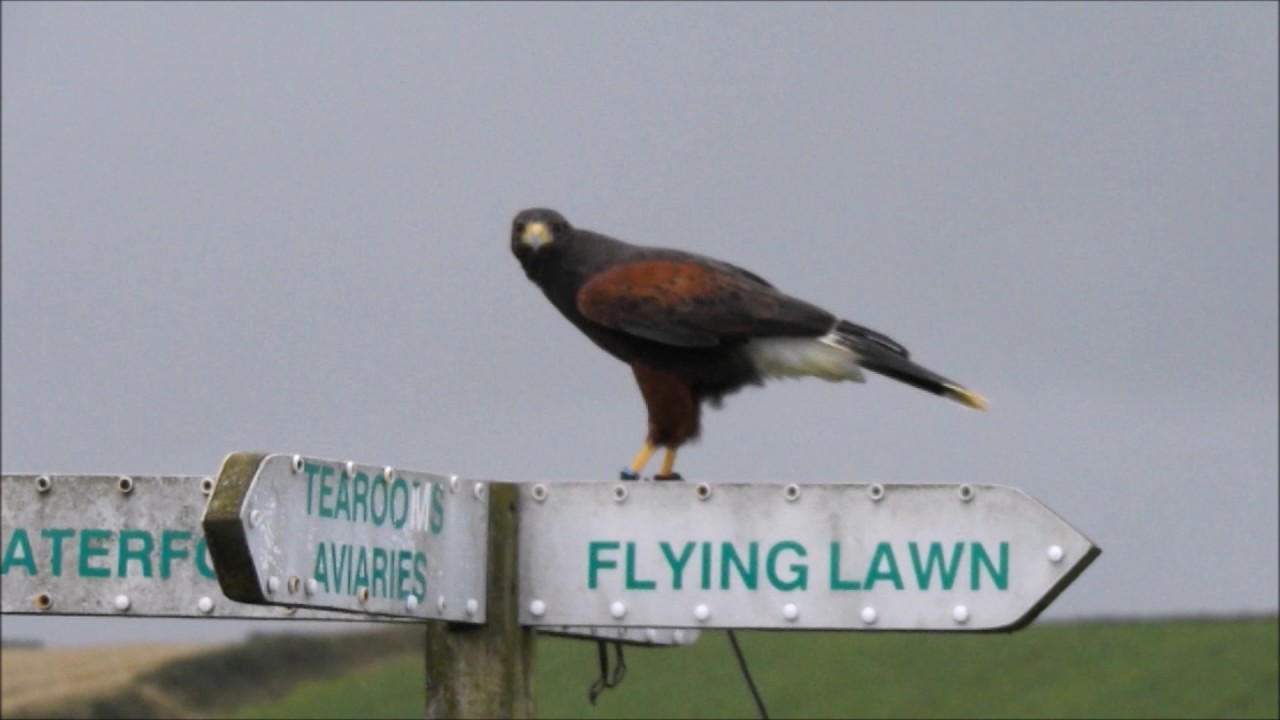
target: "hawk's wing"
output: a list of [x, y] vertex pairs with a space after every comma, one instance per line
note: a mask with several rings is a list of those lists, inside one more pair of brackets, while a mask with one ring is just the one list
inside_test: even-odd
[[630, 262], [602, 272], [584, 284], [576, 298], [578, 310], [592, 322], [655, 342], [682, 347], [714, 347], [724, 343], [765, 336], [818, 336], [830, 330], [834, 321], [832, 314], [781, 293], [755, 275], [731, 266], [686, 259], [664, 259]]

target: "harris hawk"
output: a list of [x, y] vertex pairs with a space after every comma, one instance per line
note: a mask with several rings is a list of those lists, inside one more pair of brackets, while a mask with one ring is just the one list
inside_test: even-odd
[[526, 274], [562, 314], [598, 346], [631, 366], [648, 411], [648, 434], [638, 456], [621, 473], [623, 480], [636, 480], [658, 447], [666, 448], [657, 480], [679, 480], [673, 466], [678, 447], [699, 435], [702, 402], [717, 406], [722, 397], [747, 385], [761, 385], [768, 378], [813, 376], [829, 381], [864, 382], [863, 368], [983, 411], [988, 403], [983, 397], [911, 361], [907, 349], [888, 336], [843, 319], [809, 303], [784, 294], [758, 275], [723, 261], [673, 249], [633, 245], [599, 233], [573, 227], [559, 212], [544, 207], [521, 210], [512, 221], [511, 248]]

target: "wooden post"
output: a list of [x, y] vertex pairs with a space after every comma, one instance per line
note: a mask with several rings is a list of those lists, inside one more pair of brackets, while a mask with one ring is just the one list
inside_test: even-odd
[[535, 650], [534, 631], [520, 626], [518, 614], [517, 486], [509, 483], [489, 483], [490, 520], [488, 529], [487, 622], [482, 625], [451, 624], [437, 621], [427, 623], [426, 646], [426, 718], [532, 718], [534, 714], [532, 670]]

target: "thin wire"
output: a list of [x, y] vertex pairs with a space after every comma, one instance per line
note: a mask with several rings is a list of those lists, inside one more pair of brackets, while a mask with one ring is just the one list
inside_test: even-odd
[[607, 648], [608, 644], [605, 640], [597, 640], [598, 658], [600, 669], [600, 675], [589, 689], [589, 701], [594, 706], [599, 696], [604, 690], [613, 688], [620, 684], [626, 674], [627, 669], [624, 657], [622, 644], [617, 642], [612, 643], [615, 649], [616, 661], [613, 672], [610, 674]]
[[768, 715], [766, 707], [751, 676], [747, 663], [737, 640], [736, 635], [733, 629], [728, 629], [727, 634], [747, 685], [755, 702], [761, 720], [768, 720]]

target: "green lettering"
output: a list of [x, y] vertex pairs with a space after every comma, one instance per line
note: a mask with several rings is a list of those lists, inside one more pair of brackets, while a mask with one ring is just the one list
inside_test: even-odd
[[[879, 542], [876, 548], [864, 584], [867, 591], [872, 590], [875, 583], [881, 580], [891, 580], [896, 588], [901, 591], [904, 587], [890, 543], [886, 542]], [[882, 564], [888, 565], [886, 570], [880, 569]]]
[[330, 506], [326, 506], [326, 500], [335, 493], [332, 485], [329, 481], [335, 472], [331, 466], [319, 466], [320, 486], [319, 500], [318, 504], [320, 517], [330, 518], [334, 518], [334, 509]]
[[389, 597], [387, 580], [388, 558], [385, 549], [378, 547], [371, 548], [372, 581], [370, 588], [370, 595], [374, 597]]
[[635, 577], [636, 563], [636, 545], [633, 541], [626, 544], [626, 572], [625, 587], [629, 590], [651, 590], [656, 588], [656, 582], [652, 580], [639, 580]]
[[841, 551], [841, 545], [837, 540], [830, 543], [830, 586], [831, 590], [843, 590], [854, 591], [861, 590], [861, 583], [856, 580], [846, 580], [840, 577]]
[[427, 564], [427, 557], [423, 552], [418, 552], [414, 554], [413, 572], [416, 584], [415, 592], [420, 598], [425, 598], [427, 590], [427, 580], [425, 575]]
[[793, 541], [783, 541], [773, 545], [767, 556], [766, 563], [766, 574], [770, 583], [774, 588], [782, 591], [807, 590], [807, 566], [802, 563], [792, 563], [789, 567], [793, 575], [791, 579], [783, 581], [778, 574], [778, 557], [784, 550], [791, 550], [802, 558], [806, 556], [806, 550], [800, 543]]
[[618, 566], [615, 560], [600, 558], [600, 552], [607, 550], [618, 550], [621, 545], [616, 541], [593, 541], [589, 543], [588, 555], [588, 589], [596, 589], [598, 585], [598, 574], [601, 569], [614, 569]]
[[413, 557], [413, 553], [407, 550], [401, 550], [396, 553], [395, 574], [395, 585], [394, 596], [396, 599], [403, 600], [407, 598], [408, 594], [405, 586], [410, 574], [410, 567]]
[[306, 511], [309, 516], [315, 514], [313, 508], [313, 490], [317, 474], [319, 470], [319, 466], [310, 462], [305, 462], [304, 469], [308, 477], [307, 494], [307, 502]]
[[434, 534], [438, 534], [442, 531], [444, 523], [444, 515], [443, 498], [444, 494], [442, 485], [438, 483], [433, 483], [431, 490], [431, 506], [430, 531]]
[[51, 572], [54, 577], [60, 577], [62, 573], [63, 557], [63, 541], [75, 535], [76, 531], [70, 528], [62, 529], [41, 529], [41, 536], [52, 540], [51, 551], [51, 564], [52, 568]]
[[91, 558], [107, 556], [109, 552], [106, 542], [110, 540], [112, 532], [104, 529], [82, 529], [80, 533], [79, 562], [79, 577], [111, 577], [110, 569], [106, 567], [99, 567], [90, 565]]
[[7, 575], [15, 565], [22, 567], [27, 570], [29, 577], [39, 574], [37, 568], [27, 532], [24, 528], [15, 528], [7, 541], [3, 558], [0, 562], [0, 575]]
[[355, 565], [354, 582], [356, 588], [365, 588], [370, 589], [369, 570], [368, 555], [364, 546], [353, 547], [352, 552], [358, 552]]
[[[119, 540], [118, 577], [128, 577], [127, 565], [130, 560], [135, 560], [140, 564], [142, 572], [141, 576], [150, 578], [152, 574], [151, 554], [154, 548], [154, 540], [150, 532], [145, 530], [121, 530]], [[141, 547], [136, 549], [130, 549], [130, 541], [135, 539], [141, 541]]]
[[189, 541], [192, 537], [191, 531], [165, 530], [162, 534], [160, 556], [160, 577], [166, 579], [171, 576], [171, 564], [174, 559], [186, 559], [190, 556], [187, 548], [174, 546], [174, 540]]
[[347, 595], [355, 595], [354, 572], [354, 562], [352, 559], [352, 546], [348, 544], [343, 544], [338, 552], [337, 567], [337, 577], [335, 585], [335, 592], [340, 592], [342, 584], [341, 580], [344, 576], [346, 580], [345, 585]]
[[348, 579], [346, 569], [343, 552], [336, 543], [328, 543], [327, 569], [330, 577], [328, 592], [336, 594], [344, 592], [344, 588]]
[[985, 566], [997, 590], [1007, 590], [1008, 584], [1008, 562], [1009, 546], [1008, 542], [1000, 542], [999, 547], [999, 569], [997, 569], [981, 543], [973, 542], [969, 545], [971, 549], [971, 590], [979, 590], [980, 570], [981, 566]]
[[216, 575], [211, 563], [211, 559], [204, 536], [200, 536], [197, 540], [195, 553], [197, 569], [200, 575], [209, 579], [215, 579]]
[[326, 551], [327, 542], [319, 541], [316, 547], [316, 554], [312, 576], [323, 589], [325, 593], [331, 592], [329, 581], [328, 558]]
[[959, 542], [955, 543], [949, 565], [946, 564], [944, 552], [940, 542], [930, 542], [927, 561], [922, 564], [917, 542], [910, 542], [908, 545], [915, 574], [918, 588], [922, 590], [929, 590], [935, 565], [938, 567], [942, 590], [951, 590], [959, 568], [959, 563], [963, 552], [964, 544]]
[[[390, 513], [393, 527], [398, 529], [403, 528], [408, 518], [410, 499], [408, 483], [402, 478], [396, 477], [390, 489]], [[397, 512], [397, 497], [402, 498]]]
[[747, 563], [743, 564], [742, 560], [731, 542], [721, 542], [721, 589], [728, 590], [730, 583], [730, 568], [736, 567], [745, 587], [752, 590], [756, 589], [758, 584], [758, 542], [752, 540], [748, 545], [748, 558]]
[[711, 567], [712, 553], [711, 542], [701, 542], [701, 588], [705, 590], [711, 589]]
[[675, 591], [682, 589], [684, 568], [692, 556], [695, 545], [692, 541], [686, 543], [678, 559], [672, 551], [671, 545], [664, 541], [660, 543], [660, 548], [665, 558], [672, 569], [673, 578], [672, 587]]
[[368, 523], [368, 493], [369, 479], [367, 474], [361, 471], [357, 473], [353, 483], [353, 522]]
[[[388, 484], [384, 474], [380, 474], [373, 479], [369, 503], [370, 516], [373, 524], [380, 527], [385, 523], [388, 512]], [[379, 505], [379, 495], [381, 495], [381, 502]]]
[[333, 512], [335, 518], [345, 520], [349, 522], [353, 521], [351, 508], [350, 487], [350, 482], [345, 475], [339, 475], [337, 481], [337, 485], [336, 500]]

